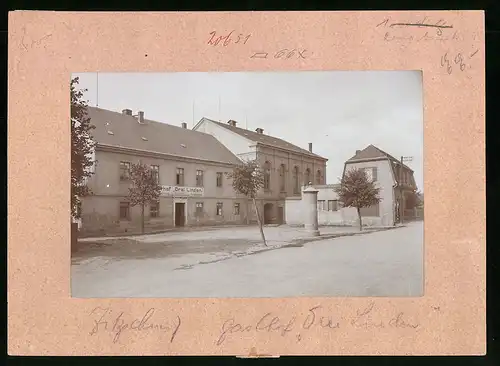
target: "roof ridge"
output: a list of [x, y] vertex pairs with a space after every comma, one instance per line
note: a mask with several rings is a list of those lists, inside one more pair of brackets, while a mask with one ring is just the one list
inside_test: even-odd
[[146, 123], [142, 126], [133, 116], [111, 110], [91, 106], [87, 106], [87, 113], [96, 128], [92, 133], [97, 142], [101, 144], [140, 150], [146, 150], [163, 154], [182, 156], [187, 158], [208, 160], [216, 162], [236, 164], [240, 162], [239, 158], [213, 136], [207, 133], [145, 118]]
[[[203, 134], [211, 136], [211, 135], [204, 132], [199, 131], [190, 129], [191, 128], [183, 128], [183, 127], [168, 123], [155, 120], [147, 119], [145, 117], [144, 121], [146, 121], [149, 123], [155, 124], [163, 126], [167, 126], [177, 128], [177, 129], [190, 131], [196, 133]], [[132, 115], [126, 115], [121, 112], [102, 108], [99, 107], [87, 106], [87, 108], [98, 109], [102, 111], [103, 111], [116, 114], [122, 116], [136, 118]]]
[[[253, 137], [262, 136], [261, 134], [255, 131], [250, 130], [236, 126], [232, 126], [222, 122], [216, 121], [206, 117], [203, 117], [204, 119], [217, 124], [229, 130], [233, 130], [235, 133], [239, 133], [241, 131], [245, 136], [248, 132], [253, 135]], [[292, 146], [296, 149], [298, 149], [302, 152], [322, 159], [327, 159], [323, 157], [297, 145], [287, 141], [281, 138], [270, 135], [264, 135], [267, 138], [271, 138]], [[246, 136], [251, 140], [262, 144], [284, 149], [294, 151], [294, 150], [287, 147], [274, 145], [254, 139], [252, 136]]]

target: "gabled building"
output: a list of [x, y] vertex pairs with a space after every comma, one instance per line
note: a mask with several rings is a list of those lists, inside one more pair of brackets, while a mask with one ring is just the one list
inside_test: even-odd
[[[416, 191], [416, 187], [413, 170], [394, 157], [373, 145], [369, 146], [362, 150], [357, 150], [353, 156], [345, 162], [343, 174], [350, 169], [364, 169], [370, 179], [374, 181], [376, 186], [380, 188], [380, 194], [381, 200], [379, 204], [361, 209], [363, 224], [369, 226], [391, 226], [399, 221], [400, 206], [401, 198]], [[358, 214], [356, 208], [343, 207], [334, 189], [337, 184], [313, 185], [318, 191], [318, 225], [358, 225]], [[303, 225], [303, 203], [300, 197], [295, 198], [287, 198], [286, 205], [287, 224], [294, 225]], [[415, 210], [406, 210], [405, 219], [414, 219]]]
[[301, 197], [301, 187], [309, 182], [320, 185], [326, 183], [326, 164], [328, 159], [313, 153], [311, 142], [306, 150], [279, 138], [265, 134], [261, 127], [253, 131], [238, 127], [236, 121], [230, 120], [226, 123], [218, 122], [207, 118], [203, 118], [194, 126], [194, 130], [212, 135], [241, 160], [256, 160], [264, 170], [265, 174], [264, 186], [258, 194], [257, 201], [262, 212], [265, 223], [283, 223], [285, 219], [284, 201], [286, 197]]
[[94, 173], [87, 183], [93, 194], [83, 198], [81, 228], [83, 232], [102, 234], [126, 232], [136, 232], [140, 227], [141, 209], [137, 206], [132, 207], [127, 197], [131, 182], [129, 177], [131, 164], [140, 162], [149, 166], [154, 171], [163, 190], [159, 201], [146, 207], [146, 228], [150, 231], [182, 226], [229, 224], [245, 223], [245, 199], [235, 194], [226, 173], [232, 171], [234, 166], [240, 163], [239, 159], [214, 137], [208, 134], [188, 129], [186, 124], [175, 126], [146, 119], [142, 111], [133, 116], [131, 110], [125, 109], [121, 113], [88, 106], [87, 113], [96, 128], [91, 132], [96, 142]]
[[[372, 179], [380, 189], [381, 202], [377, 205], [372, 206], [361, 210], [362, 217], [366, 217], [377, 224], [384, 225], [392, 225], [399, 220], [400, 208], [402, 203], [404, 205], [405, 196], [416, 191], [417, 187], [415, 182], [413, 170], [396, 158], [371, 144], [362, 150], [357, 150], [353, 156], [345, 162], [343, 175], [348, 170], [353, 168], [360, 169], [364, 169], [370, 179]], [[356, 211], [351, 213], [353, 214], [343, 218], [349, 220], [351, 216], [357, 215]]]

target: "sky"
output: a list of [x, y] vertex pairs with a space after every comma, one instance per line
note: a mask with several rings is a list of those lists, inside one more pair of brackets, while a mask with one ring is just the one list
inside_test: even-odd
[[328, 159], [326, 176], [328, 184], [338, 183], [345, 161], [353, 156], [356, 150], [361, 150], [372, 144], [397, 158], [402, 156], [411, 157], [412, 161], [405, 163], [413, 170], [418, 189], [423, 192], [423, 100], [421, 71], [303, 71], [299, 72], [212, 72], [164, 73], [74, 73], [80, 80], [79, 87], [88, 90], [84, 95], [89, 105], [119, 112], [127, 108], [135, 113], [141, 109], [147, 119], [179, 126], [185, 121], [190, 129], [203, 117], [225, 122], [231, 119], [238, 122], [238, 126], [252, 130], [262, 128], [266, 134], [278, 137], [306, 149], [310, 141], [313, 145], [313, 152]]

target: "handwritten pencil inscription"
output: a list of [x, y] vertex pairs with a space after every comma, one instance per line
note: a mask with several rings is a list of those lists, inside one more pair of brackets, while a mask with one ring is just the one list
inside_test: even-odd
[[226, 47], [232, 44], [246, 44], [250, 38], [252, 34], [244, 34], [240, 33], [238, 34], [233, 30], [227, 34], [220, 35], [215, 31], [209, 32], [209, 38], [206, 44], [213, 46], [219, 46]]
[[27, 36], [26, 26], [22, 28], [22, 33], [20, 45], [21, 49], [25, 51], [28, 51], [36, 47], [43, 45], [48, 38], [52, 37], [52, 34], [47, 34], [39, 38], [35, 38], [31, 39]]
[[307, 49], [299, 49], [295, 48], [291, 49], [285, 48], [281, 49], [274, 53], [264, 52], [255, 52], [251, 54], [250, 58], [261, 58], [265, 59], [269, 57], [269, 58], [280, 59], [306, 59], [307, 55], [306, 56]]
[[157, 309], [150, 308], [146, 313], [139, 317], [132, 317], [128, 316], [123, 312], [116, 312], [109, 308], [95, 307], [90, 313], [93, 320], [93, 326], [89, 334], [92, 336], [101, 333], [109, 333], [112, 337], [113, 343], [117, 343], [121, 338], [122, 334], [132, 331], [147, 331], [168, 332], [170, 335], [169, 342], [173, 342], [178, 332], [181, 325], [181, 320], [178, 315], [174, 320], [167, 322], [157, 322], [154, 318]]
[[229, 338], [245, 334], [261, 333], [263, 332], [282, 337], [293, 336], [298, 343], [302, 341], [304, 334], [313, 329], [321, 329], [324, 331], [334, 331], [343, 327], [349, 327], [360, 330], [378, 328], [398, 328], [414, 330], [418, 329], [420, 325], [408, 319], [403, 312], [399, 312], [387, 321], [377, 317], [375, 313], [375, 303], [371, 302], [366, 308], [357, 310], [353, 316], [347, 317], [326, 313], [321, 305], [310, 308], [305, 316], [299, 316], [283, 317], [276, 313], [268, 312], [254, 322], [247, 324], [240, 323], [235, 318], [231, 318], [223, 322], [219, 335], [215, 342], [218, 347], [225, 343]]
[[469, 60], [473, 58], [477, 54], [479, 50], [475, 50], [467, 55], [461, 52], [455, 53], [446, 52], [445, 54], [441, 56], [441, 67], [445, 68], [448, 74], [452, 74], [454, 69], [462, 71], [462, 72], [471, 67], [467, 62]]
[[[374, 28], [385, 30], [383, 38], [386, 42], [410, 43], [411, 42], [427, 42], [432, 41], [436, 42], [457, 41], [462, 41], [469, 37], [467, 37], [456, 29], [444, 19], [432, 20], [426, 16], [420, 20], [413, 22], [407, 22], [393, 21], [389, 18], [385, 18], [383, 21], [376, 24]], [[476, 40], [476, 35], [474, 32], [471, 36], [472, 40]]]

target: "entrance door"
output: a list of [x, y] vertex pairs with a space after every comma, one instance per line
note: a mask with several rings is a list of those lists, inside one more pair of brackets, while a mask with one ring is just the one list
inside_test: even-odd
[[182, 227], [184, 226], [185, 210], [185, 203], [175, 203], [175, 226], [178, 227]]
[[269, 203], [266, 203], [264, 206], [264, 224], [268, 224], [272, 223], [273, 219], [273, 204]]

